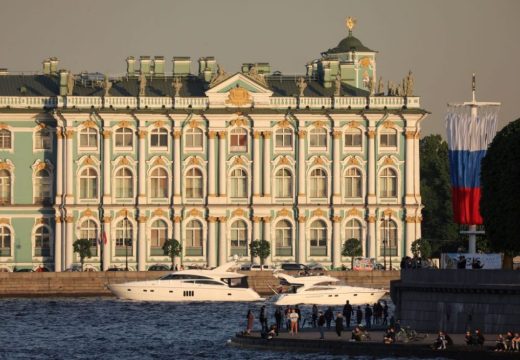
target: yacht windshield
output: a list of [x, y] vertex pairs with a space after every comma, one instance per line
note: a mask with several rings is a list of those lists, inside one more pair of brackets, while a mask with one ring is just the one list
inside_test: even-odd
[[226, 278], [220, 279], [224, 282], [231, 288], [248, 288], [248, 284], [247, 277], [242, 277], [238, 278], [230, 278], [224, 279]]
[[210, 279], [212, 278], [204, 276], [196, 275], [182, 274], [178, 274], [172, 273], [174, 274], [169, 274], [162, 277], [158, 280], [205, 280]]

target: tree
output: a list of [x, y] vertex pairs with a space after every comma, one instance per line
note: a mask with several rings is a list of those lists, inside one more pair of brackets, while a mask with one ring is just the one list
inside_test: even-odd
[[255, 240], [250, 243], [251, 256], [254, 257], [259, 257], [261, 265], [263, 265], [266, 258], [270, 255], [271, 249], [270, 242], [266, 240]]
[[86, 258], [90, 258], [92, 257], [91, 250], [91, 240], [87, 239], [77, 239], [73, 244], [73, 251], [79, 255], [80, 259], [81, 267], [81, 271], [83, 271], [84, 265], [84, 259]]
[[422, 211], [423, 220], [422, 223], [422, 237], [430, 242], [433, 252], [437, 254], [442, 248], [457, 248], [459, 245], [458, 227], [453, 218], [453, 212], [451, 194], [451, 186], [449, 172], [449, 167], [448, 148], [447, 144], [440, 135], [429, 135], [420, 140], [420, 156], [421, 196], [424, 207]]
[[518, 188], [520, 173], [519, 161], [520, 157], [520, 119], [510, 123], [500, 131], [497, 134], [491, 143], [481, 165], [481, 192], [480, 211], [483, 218], [487, 236], [492, 250], [502, 252], [510, 256], [514, 256], [520, 253], [520, 241], [517, 240], [520, 233], [520, 192]]
[[350, 256], [351, 258], [351, 269], [353, 269], [354, 257], [363, 255], [362, 254], [362, 246], [361, 241], [355, 238], [350, 238], [344, 242], [342, 250], [342, 255], [345, 256]]
[[432, 250], [431, 245], [429, 241], [425, 239], [418, 239], [414, 241], [413, 241], [411, 245], [411, 250], [413, 255], [417, 257], [428, 258], [432, 257], [431, 256]]
[[169, 256], [171, 260], [171, 270], [175, 269], [174, 268], [175, 257], [180, 256], [182, 252], [182, 247], [178, 240], [172, 239], [168, 239], [170, 240], [166, 240], [163, 246], [163, 250], [165, 255]]

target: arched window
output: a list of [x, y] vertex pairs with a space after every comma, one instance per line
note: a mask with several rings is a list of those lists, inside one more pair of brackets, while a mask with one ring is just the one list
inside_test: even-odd
[[91, 247], [91, 256], [97, 256], [98, 228], [96, 222], [91, 219], [87, 219], [81, 223], [80, 228], [80, 234], [79, 239], [86, 239], [90, 241]]
[[327, 144], [327, 133], [326, 129], [322, 128], [315, 128], [310, 131], [310, 147], [313, 148], [326, 148]]
[[292, 176], [291, 171], [285, 168], [282, 168], [277, 171], [275, 175], [275, 196], [278, 198], [293, 198], [293, 187]]
[[236, 128], [231, 131], [230, 136], [230, 150], [232, 151], [239, 152], [243, 152], [247, 151], [247, 132], [245, 129], [241, 128]]
[[9, 171], [7, 170], [0, 170], [0, 205], [4, 205], [11, 204], [11, 175]]
[[231, 229], [231, 255], [246, 256], [248, 255], [247, 226], [246, 223], [241, 220], [237, 220], [232, 224]]
[[247, 191], [247, 176], [246, 172], [242, 169], [233, 169], [230, 178], [231, 182], [231, 186], [230, 193], [231, 198], [246, 198], [248, 194]]
[[202, 224], [198, 221], [192, 220], [187, 223], [186, 228], [186, 248], [185, 252], [186, 256], [203, 256], [203, 237]]
[[191, 149], [202, 149], [203, 145], [203, 132], [201, 129], [197, 128], [191, 128], [185, 131], [185, 144], [186, 148]]
[[95, 169], [89, 167], [82, 170], [80, 174], [80, 199], [86, 200], [91, 199], [97, 199], [98, 193], [98, 177], [97, 173]]
[[133, 253], [133, 240], [132, 242], [133, 234], [133, 224], [129, 219], [125, 217], [116, 223], [115, 234], [115, 256], [124, 256], [129, 255], [130, 257]]
[[344, 142], [345, 147], [361, 147], [362, 145], [362, 132], [360, 129], [352, 128], [354, 129], [350, 129], [345, 133]]
[[320, 220], [316, 220], [311, 224], [310, 231], [310, 256], [327, 256], [327, 226], [324, 221]]
[[397, 256], [397, 252], [398, 248], [397, 243], [397, 225], [393, 220], [389, 219], [384, 219], [381, 224], [380, 245], [380, 252], [381, 256]]
[[275, 134], [275, 146], [276, 148], [287, 149], [292, 149], [293, 139], [293, 133], [291, 129], [287, 128], [283, 128], [278, 130], [277, 130]]
[[150, 138], [150, 146], [152, 149], [163, 148], [167, 148], [168, 146], [168, 132], [166, 129], [162, 128], [156, 128], [151, 131]]
[[163, 247], [165, 242], [167, 238], [167, 224], [162, 220], [157, 220], [152, 223], [151, 230], [151, 256], [157, 256], [164, 255]]
[[381, 171], [379, 182], [380, 186], [380, 197], [385, 198], [397, 198], [397, 176], [396, 171], [390, 168], [386, 168]]
[[12, 135], [10, 131], [6, 129], [1, 129], [0, 132], [0, 149], [11, 149], [12, 141], [11, 135], [12, 137]]
[[380, 146], [383, 147], [390, 147], [394, 148], [397, 147], [397, 131], [394, 129], [386, 129], [381, 132], [380, 137]]
[[159, 167], [152, 170], [151, 175], [151, 198], [156, 199], [166, 199], [168, 196], [168, 175], [165, 169]]
[[52, 190], [52, 179], [49, 173], [45, 168], [36, 172], [34, 180], [35, 181], [34, 186], [34, 203], [47, 203], [51, 202]]
[[80, 148], [95, 149], [97, 149], [98, 144], [97, 137], [98, 133], [96, 129], [94, 128], [85, 128], [80, 131], [79, 136], [80, 144]]
[[202, 172], [196, 168], [192, 168], [187, 171], [186, 178], [186, 198], [193, 199], [199, 199], [203, 197], [203, 183]]
[[116, 198], [128, 199], [133, 197], [133, 175], [132, 171], [128, 168], [120, 168], [115, 175], [115, 194]]
[[132, 148], [133, 146], [133, 133], [132, 129], [128, 128], [119, 128], [115, 130], [115, 147], [118, 148]]
[[35, 132], [34, 141], [34, 146], [35, 150], [47, 150], [51, 149], [51, 135], [49, 130], [45, 128], [42, 129]]
[[361, 171], [357, 168], [351, 167], [346, 170], [345, 177], [345, 198], [360, 198], [362, 195], [362, 180]]
[[11, 232], [9, 228], [5, 226], [1, 226], [0, 229], [0, 256], [11, 256]]
[[358, 220], [354, 219], [352, 219], [347, 222], [345, 230], [346, 230], [345, 236], [345, 240], [351, 239], [353, 238], [362, 241], [362, 229], [361, 224]]
[[327, 198], [327, 177], [326, 172], [322, 169], [315, 169], [311, 172], [310, 179], [310, 198]]
[[292, 238], [292, 224], [287, 220], [281, 220], [276, 224], [275, 231], [276, 241], [275, 256], [291, 256], [292, 254], [293, 239]]
[[34, 256], [39, 256], [46, 257], [50, 256], [50, 233], [48, 227], [44, 226], [39, 226], [35, 231], [34, 247], [35, 246], [34, 252]]

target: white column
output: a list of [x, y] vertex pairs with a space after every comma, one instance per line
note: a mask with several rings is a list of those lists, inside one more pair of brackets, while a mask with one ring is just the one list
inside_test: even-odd
[[[264, 217], [263, 219], [264, 223], [264, 227], [263, 232], [264, 232], [264, 236], [263, 238], [267, 241], [268, 241], [271, 246], [272, 249], [273, 247], [271, 243], [271, 218], [269, 217]], [[273, 254], [272, 251], [271, 253], [265, 260], [265, 264], [270, 265]]]
[[368, 204], [375, 204], [376, 200], [375, 188], [376, 172], [375, 139], [375, 131], [372, 126], [368, 132], [368, 192]]
[[74, 130], [67, 128], [66, 135], [66, 203], [68, 204], [73, 203], [73, 148], [73, 144]]
[[216, 170], [215, 145], [215, 140], [216, 134], [213, 130], [208, 133], [208, 164], [209, 168], [208, 173], [208, 196], [213, 198], [216, 194]]
[[224, 130], [218, 133], [219, 139], [219, 197], [226, 197], [226, 142], [226, 138], [227, 134]]
[[146, 271], [146, 221], [148, 220], [146, 216], [139, 216], [138, 221], [138, 236], [137, 253], [138, 271]]
[[73, 261], [73, 227], [74, 217], [72, 216], [67, 216], [65, 219], [66, 223], [65, 246], [65, 269], [67, 269], [71, 268]]
[[[56, 199], [55, 204], [62, 204], [63, 186], [64, 161], [63, 150], [63, 134], [62, 129], [58, 127], [56, 130], [57, 140], [57, 149], [56, 172]], [[61, 265], [61, 258], [60, 260], [60, 267]]]
[[217, 259], [216, 256], [216, 240], [217, 242], [216, 235], [216, 224], [217, 218], [213, 216], [209, 216], [207, 220], [208, 224], [208, 232], [207, 255], [207, 266], [210, 268], [215, 267]]
[[139, 130], [138, 134], [139, 142], [138, 149], [139, 147], [138, 158], [138, 203], [142, 204], [146, 203], [146, 161], [145, 142], [147, 133], [144, 128]]
[[219, 252], [218, 250], [219, 256], [218, 266], [225, 264], [227, 261], [228, 256], [227, 255], [227, 239], [226, 235], [227, 229], [227, 218], [225, 217], [219, 217]]
[[368, 252], [370, 258], [375, 258], [376, 256], [376, 230], [375, 223], [376, 219], [374, 215], [370, 215], [368, 218], [368, 242], [369, 248]]
[[62, 237], [62, 219], [60, 215], [55, 217], [55, 231], [54, 254], [55, 272], [60, 272], [63, 270], [62, 265], [62, 250], [63, 246]]
[[335, 203], [339, 202], [341, 195], [340, 183], [341, 178], [340, 171], [340, 145], [341, 131], [334, 131], [333, 134], [333, 199], [337, 199], [333, 202]]
[[341, 218], [338, 216], [334, 216], [333, 219], [333, 232], [332, 255], [332, 267], [335, 268], [339, 268], [341, 265], [341, 247], [340, 230], [340, 226]]
[[254, 140], [253, 141], [253, 160], [254, 158], [253, 165], [253, 196], [257, 197], [260, 196], [260, 163], [261, 159], [260, 152], [260, 138], [261, 134], [259, 131], [255, 131], [253, 135]]
[[[184, 249], [184, 244], [182, 243], [181, 236], [181, 220], [182, 220], [180, 216], [175, 216], [174, 219], [174, 239], [178, 241]], [[181, 258], [177, 256], [174, 260], [174, 265], [180, 265], [181, 263]], [[182, 258], [182, 254], [181, 252], [181, 256]]]
[[271, 196], [271, 145], [270, 141], [271, 135], [270, 131], [263, 132], [264, 138], [264, 145], [263, 152], [264, 150], [263, 158], [264, 162], [263, 167], [264, 176], [263, 181], [263, 197], [267, 197]]
[[180, 198], [181, 194], [181, 156], [180, 151], [181, 131], [174, 131], [173, 135], [174, 137], [174, 165], [173, 163], [174, 169], [174, 197]]
[[[103, 228], [104, 234], [106, 237], [106, 243], [102, 242], [104, 243], [100, 246], [103, 246], [103, 271], [105, 271], [109, 269], [111, 265], [111, 251], [112, 247], [111, 234], [111, 217], [106, 216], [102, 218], [103, 224]], [[101, 238], [103, 242], [103, 235]]]
[[414, 137], [414, 142], [413, 140], [414, 148], [413, 150], [414, 154], [414, 194], [416, 197], [419, 203], [420, 203], [420, 148], [419, 141], [420, 135], [419, 131], [417, 131]]
[[407, 256], [412, 256], [411, 246], [413, 242], [413, 241], [417, 240], [415, 238], [415, 218], [412, 216], [407, 216], [406, 219], [406, 230], [405, 228], [406, 233], [405, 250], [404, 248], [403, 254]]
[[305, 185], [305, 173], [306, 169], [305, 158], [305, 143], [306, 131], [299, 131], [298, 134], [298, 196], [305, 196], [306, 192]]
[[406, 153], [405, 159], [406, 163], [405, 164], [405, 203], [408, 204], [414, 203], [414, 149], [414, 135], [415, 135], [413, 131], [406, 131], [405, 136], [406, 140], [405, 155]]
[[111, 154], [110, 139], [112, 135], [112, 132], [108, 130], [104, 130], [102, 134], [104, 143], [103, 150], [103, 191], [104, 189], [103, 197], [103, 201], [106, 205], [111, 203], [111, 164], [110, 166]]
[[299, 216], [298, 219], [298, 232], [297, 257], [296, 262], [301, 263], [305, 263], [306, 261], [305, 255], [306, 251], [305, 236], [305, 229], [306, 217], [304, 216]]
[[[260, 225], [261, 217], [255, 216], [254, 216], [252, 220], [253, 222], [253, 230], [251, 242], [256, 240], [260, 240]], [[259, 257], [254, 257], [253, 260], [254, 263], [259, 263]]]

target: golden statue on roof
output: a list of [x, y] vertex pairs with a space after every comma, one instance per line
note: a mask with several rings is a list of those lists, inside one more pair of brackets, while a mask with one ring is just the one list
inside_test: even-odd
[[345, 22], [347, 29], [348, 27], [349, 32], [352, 32], [353, 28], [355, 27], [357, 23], [357, 19], [355, 19], [355, 18], [348, 16]]
[[244, 88], [240, 87], [237, 83], [237, 86], [229, 91], [228, 99], [226, 100], [226, 104], [229, 104], [237, 106], [243, 106], [243, 105], [251, 103], [251, 98], [248, 91]]

